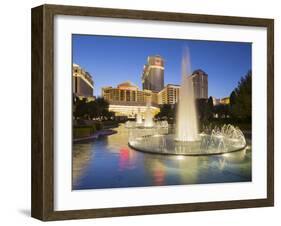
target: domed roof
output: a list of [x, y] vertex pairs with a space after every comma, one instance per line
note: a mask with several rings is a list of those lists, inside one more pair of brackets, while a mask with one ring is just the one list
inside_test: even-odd
[[126, 82], [120, 83], [117, 87], [117, 88], [128, 89], [138, 89], [138, 87], [136, 85], [129, 81], [124, 81]]

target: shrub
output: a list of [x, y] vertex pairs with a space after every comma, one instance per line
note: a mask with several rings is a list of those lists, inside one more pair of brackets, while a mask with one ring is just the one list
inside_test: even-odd
[[101, 122], [95, 122], [95, 124], [96, 130], [100, 130], [103, 129], [103, 123]]
[[96, 132], [96, 126], [94, 125], [90, 126], [77, 126], [73, 127], [73, 138], [80, 138], [90, 136]]

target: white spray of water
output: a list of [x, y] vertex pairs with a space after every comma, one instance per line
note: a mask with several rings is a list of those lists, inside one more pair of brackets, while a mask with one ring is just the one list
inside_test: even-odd
[[153, 127], [154, 124], [153, 119], [153, 115], [151, 111], [151, 98], [148, 98], [147, 103], [147, 108], [145, 114], [144, 127]]
[[196, 110], [194, 94], [193, 79], [191, 75], [191, 68], [189, 52], [188, 48], [185, 47], [182, 59], [182, 79], [180, 88], [179, 93], [179, 99], [177, 111], [176, 132], [175, 140], [180, 141], [193, 141], [198, 140], [198, 126]]
[[140, 108], [138, 108], [138, 110], [136, 118], [136, 123], [138, 124], [142, 124], [142, 116], [140, 110]]

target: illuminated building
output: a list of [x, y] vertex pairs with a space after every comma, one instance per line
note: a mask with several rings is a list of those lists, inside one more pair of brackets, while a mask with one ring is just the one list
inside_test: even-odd
[[73, 83], [72, 86], [73, 88], [73, 92], [76, 96], [80, 98], [84, 97], [89, 98], [93, 98], [94, 87], [94, 83], [91, 75], [83, 69], [78, 65], [77, 64], [73, 64], [73, 69], [72, 73], [73, 73], [72, 79]]
[[220, 104], [220, 99], [218, 99], [214, 97], [212, 97], [213, 105], [215, 106]]
[[109, 102], [109, 111], [114, 111], [116, 116], [126, 116], [134, 119], [136, 115], [139, 111], [143, 116], [147, 108], [147, 104], [151, 102], [151, 110], [154, 116], [159, 112], [159, 108], [157, 102], [157, 94], [149, 90], [141, 90], [135, 85], [128, 81], [118, 85], [116, 88], [112, 87], [102, 87], [102, 97]]
[[208, 97], [208, 76], [203, 70], [199, 69], [197, 70], [195, 70], [192, 74], [193, 79], [194, 93], [194, 97], [198, 99], [202, 99], [203, 98], [207, 99]]
[[215, 99], [217, 98], [212, 97], [213, 101], [213, 105], [215, 106], [220, 105], [226, 105], [230, 104], [230, 97], [226, 97], [219, 99]]
[[231, 104], [230, 103], [230, 97], [225, 97], [220, 99], [220, 104], [225, 105]]
[[155, 56], [149, 56], [147, 59], [147, 64], [144, 65], [144, 67], [142, 77], [143, 90], [150, 90], [154, 92], [158, 92], [162, 90], [164, 87], [164, 61], [162, 57], [158, 55]]
[[178, 102], [179, 96], [179, 90], [180, 86], [178, 85], [168, 84], [168, 85], [163, 88], [165, 89], [163, 89], [157, 94], [158, 98], [158, 104], [176, 104]]

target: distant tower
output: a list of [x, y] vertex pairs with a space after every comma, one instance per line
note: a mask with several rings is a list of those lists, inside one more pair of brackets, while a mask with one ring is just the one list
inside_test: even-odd
[[193, 79], [194, 93], [194, 97], [198, 99], [205, 98], [203, 99], [207, 99], [208, 97], [208, 76], [203, 70], [199, 69], [197, 70], [195, 70], [192, 74]]
[[164, 87], [164, 60], [161, 56], [157, 55], [155, 56], [148, 56], [147, 60], [147, 64], [144, 65], [143, 73], [142, 75], [142, 79], [143, 89], [146, 90], [150, 90], [154, 92], [158, 92], [162, 90]]

